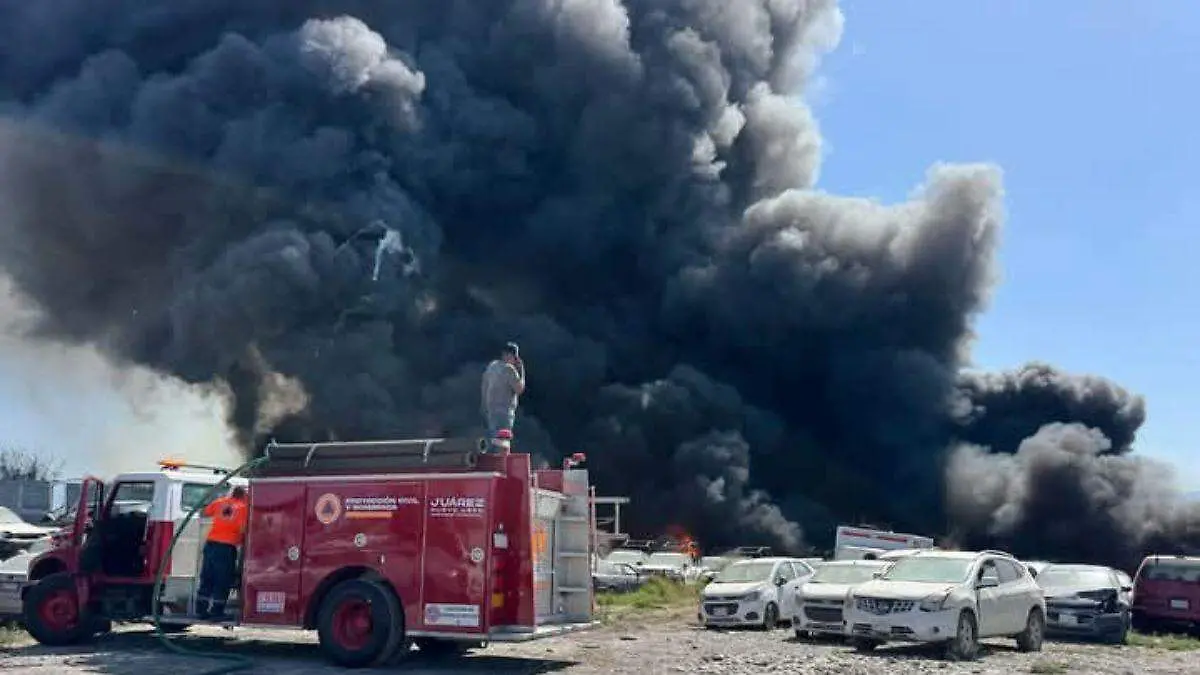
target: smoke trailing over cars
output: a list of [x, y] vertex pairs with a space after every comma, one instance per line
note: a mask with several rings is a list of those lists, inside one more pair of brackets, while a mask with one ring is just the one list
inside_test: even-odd
[[[822, 139], [802, 96], [821, 55], [837, 45], [843, 20], [834, 0], [506, 0], [484, 3], [379, 3], [344, 0], [142, 3], [113, 0], [45, 0], [0, 5], [0, 267], [42, 312], [38, 336], [97, 344], [115, 359], [231, 390], [230, 421], [247, 450], [270, 435], [285, 440], [474, 433], [479, 430], [478, 373], [506, 339], [519, 340], [530, 370], [517, 431], [519, 445], [548, 460], [583, 449], [604, 492], [632, 494], [645, 530], [678, 523], [708, 543], [802, 545], [802, 525], [845, 515], [940, 531], [945, 515], [971, 535], [1022, 538], [1032, 518], [1076, 518], [1096, 476], [1128, 467], [1139, 489], [1113, 491], [1109, 504], [1130, 506], [1160, 486], [1159, 477], [1125, 456], [1144, 417], [1141, 400], [1115, 386], [1037, 366], [1012, 374], [963, 376], [974, 316], [987, 305], [1002, 215], [1001, 173], [989, 165], [935, 165], [910, 203], [889, 206], [815, 191]], [[1104, 450], [1067, 452], [1092, 468], [1030, 480], [1046, 464], [1022, 459], [1068, 435], [1069, 428]], [[982, 496], [958, 482], [987, 465], [1007, 480]], [[1121, 531], [1110, 519], [1094, 516], [1095, 531]]]

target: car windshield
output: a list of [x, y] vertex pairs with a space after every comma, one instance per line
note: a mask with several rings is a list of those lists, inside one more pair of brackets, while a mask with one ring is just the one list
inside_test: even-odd
[[688, 561], [688, 556], [681, 553], [655, 553], [650, 556], [647, 562], [649, 564], [672, 565], [685, 565]]
[[742, 562], [729, 565], [714, 579], [719, 583], [738, 583], [759, 582], [768, 580], [775, 564], [771, 562]]
[[641, 553], [636, 551], [615, 551], [605, 558], [606, 562], [632, 564], [645, 559], [645, 556]]
[[700, 566], [710, 570], [721, 570], [732, 562], [726, 558], [718, 556], [705, 556], [700, 561]]
[[25, 524], [25, 521], [9, 508], [0, 506], [0, 524]]
[[954, 557], [917, 555], [900, 559], [881, 577], [886, 580], [906, 582], [929, 583], [958, 583], [966, 580], [972, 563], [971, 559]]
[[1177, 561], [1164, 561], [1147, 563], [1143, 568], [1140, 575], [1141, 579], [1151, 581], [1200, 582], [1200, 560], [1179, 560]]
[[602, 560], [597, 562], [597, 572], [603, 574], [617, 575], [622, 574], [630, 574], [627, 563], [614, 562], [610, 560]]
[[1084, 587], [1101, 588], [1106, 588], [1113, 585], [1113, 581], [1108, 570], [1096, 568], [1062, 568], [1048, 567], [1039, 574], [1036, 579], [1039, 585], [1045, 588], [1080, 588]]
[[809, 583], [857, 584], [872, 579], [874, 575], [886, 569], [886, 565], [825, 565], [817, 568]]

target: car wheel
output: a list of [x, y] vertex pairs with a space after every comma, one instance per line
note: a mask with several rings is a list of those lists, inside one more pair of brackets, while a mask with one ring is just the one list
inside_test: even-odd
[[871, 652], [882, 644], [880, 641], [867, 638], [852, 638], [851, 644], [854, 649], [859, 652]]
[[762, 628], [769, 631], [775, 629], [779, 624], [779, 611], [777, 606], [773, 603], [768, 603], [764, 609], [763, 624]]
[[1024, 630], [1016, 638], [1018, 649], [1023, 652], [1037, 652], [1042, 650], [1045, 628], [1045, 622], [1040, 608], [1035, 607], [1029, 612]]
[[978, 653], [978, 641], [976, 620], [970, 610], [962, 610], [958, 619], [955, 637], [946, 646], [946, 658], [955, 661], [967, 661], [975, 659]]
[[1118, 630], [1109, 635], [1107, 641], [1111, 644], [1118, 645], [1122, 645], [1127, 643], [1132, 621], [1127, 613], [1122, 615], [1122, 620], [1121, 625]]

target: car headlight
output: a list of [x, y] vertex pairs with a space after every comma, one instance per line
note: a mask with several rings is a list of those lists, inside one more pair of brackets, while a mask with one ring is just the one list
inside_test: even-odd
[[741, 600], [746, 601], [751, 601], [758, 600], [761, 596], [761, 591], [757, 590], [746, 593], [741, 596]]
[[927, 612], [942, 611], [945, 607], [945, 602], [950, 598], [950, 593], [942, 593], [929, 596], [921, 600], [919, 604], [919, 610]]

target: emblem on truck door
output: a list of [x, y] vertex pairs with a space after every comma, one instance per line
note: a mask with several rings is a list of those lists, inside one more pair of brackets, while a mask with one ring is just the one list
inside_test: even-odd
[[315, 514], [319, 522], [324, 525], [329, 525], [338, 519], [342, 512], [342, 505], [338, 496], [330, 493], [326, 493], [319, 497], [316, 502], [314, 508]]
[[477, 564], [482, 563], [484, 559], [485, 555], [483, 549], [479, 547], [476, 547], [471, 550], [470, 555], [471, 561]]

